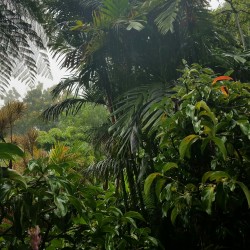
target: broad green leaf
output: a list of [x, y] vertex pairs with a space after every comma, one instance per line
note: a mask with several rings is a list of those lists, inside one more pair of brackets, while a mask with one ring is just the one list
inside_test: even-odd
[[211, 136], [215, 136], [215, 130], [216, 128], [214, 124], [206, 120], [204, 120], [201, 122], [201, 126], [202, 124], [204, 128], [203, 131], [203, 133], [211, 137]]
[[2, 201], [6, 196], [8, 200], [10, 194], [11, 194], [13, 186], [12, 188], [12, 185], [10, 185], [6, 183], [1, 185], [0, 186], [0, 201]]
[[50, 243], [50, 245], [45, 249], [48, 250], [54, 250], [62, 247], [63, 243], [63, 239], [53, 239]]
[[168, 171], [173, 168], [178, 168], [178, 165], [176, 163], [172, 162], [169, 162], [165, 164], [164, 165], [162, 169], [163, 174], [164, 173]]
[[213, 137], [211, 138], [218, 147], [220, 150], [223, 156], [223, 159], [226, 160], [227, 155], [227, 151], [223, 141], [219, 138], [217, 137]]
[[217, 122], [217, 121], [216, 117], [213, 112], [212, 112], [208, 106], [204, 101], [199, 101], [201, 102], [197, 102], [195, 106], [197, 110], [201, 111], [199, 110], [202, 108], [206, 111], [202, 111], [198, 114], [201, 116], [205, 116], [204, 115], [209, 117], [213, 122], [215, 125]]
[[192, 122], [194, 130], [195, 133], [199, 133], [201, 129], [201, 120], [200, 120], [196, 122], [194, 121]]
[[202, 183], [204, 183], [209, 179], [210, 181], [214, 181], [215, 180], [216, 182], [220, 182], [221, 180], [227, 178], [225, 179], [229, 179], [231, 178], [229, 174], [223, 171], [209, 171], [205, 173], [202, 178]]
[[14, 156], [18, 156], [22, 157], [24, 156], [24, 152], [17, 146], [11, 143], [0, 143], [0, 150], [1, 154], [6, 154], [12, 156], [10, 157]]
[[189, 99], [192, 97], [193, 97], [193, 95], [195, 91], [196, 90], [193, 90], [188, 93], [182, 96], [182, 100]]
[[157, 180], [155, 187], [155, 192], [157, 197], [159, 198], [161, 192], [163, 187], [167, 180], [164, 178], [160, 178], [162, 179]]
[[39, 168], [39, 165], [37, 161], [30, 161], [28, 164], [28, 169], [31, 171], [36, 170], [34, 169]]
[[62, 196], [58, 196], [54, 198], [54, 201], [57, 208], [55, 211], [55, 213], [58, 217], [62, 217], [66, 215], [67, 211], [67, 208], [65, 204], [66, 200], [66, 197]]
[[179, 148], [180, 158], [183, 159], [186, 155], [189, 156], [189, 153], [190, 147], [198, 138], [199, 140], [199, 136], [197, 135], [191, 134], [193, 135], [190, 135], [184, 138], [181, 142]]
[[213, 186], [209, 186], [205, 187], [202, 191], [201, 195], [201, 199], [203, 207], [208, 214], [211, 214], [212, 210], [211, 211], [212, 205], [213, 201], [214, 203], [215, 197], [215, 193], [214, 191], [215, 187]]
[[1, 177], [2, 177], [13, 180], [14, 181], [20, 184], [25, 188], [27, 188], [27, 186], [26, 179], [21, 175], [14, 170], [2, 167], [0, 168], [1, 172]]
[[150, 191], [151, 187], [152, 184], [155, 179], [156, 178], [160, 176], [164, 176], [160, 173], [153, 173], [149, 175], [146, 179], [144, 185], [144, 191], [145, 195], [148, 195]]
[[134, 219], [130, 217], [122, 217], [122, 221], [130, 223], [134, 228], [137, 228], [136, 224]]
[[76, 209], [81, 216], [83, 211], [84, 208], [82, 204], [79, 199], [78, 199], [73, 196], [68, 196], [69, 201]]
[[243, 64], [245, 64], [246, 61], [248, 61], [244, 58], [238, 55], [234, 55], [234, 57], [233, 57], [235, 61], [239, 62]]
[[242, 132], [247, 136], [248, 136], [249, 141], [250, 139], [250, 124], [248, 120], [238, 120], [237, 123], [240, 127]]
[[1, 152], [0, 153], [0, 159], [5, 160], [14, 160], [14, 157], [11, 155], [7, 153]]
[[197, 187], [192, 183], [188, 183], [185, 187], [185, 189], [192, 192], [197, 191]]
[[79, 29], [83, 27], [83, 22], [81, 20], [77, 20], [76, 23], [77, 24], [70, 29], [72, 31]]
[[74, 224], [81, 225], [87, 225], [87, 223], [83, 217], [77, 216], [78, 217], [74, 217], [72, 220]]
[[170, 217], [172, 223], [174, 226], [177, 217], [179, 213], [178, 208], [176, 206], [172, 209], [171, 213], [171, 217], [170, 215], [171, 219]]
[[186, 108], [186, 114], [189, 118], [190, 116], [192, 120], [194, 118], [195, 110], [195, 106], [190, 104], [188, 104]]
[[248, 188], [244, 183], [237, 181], [235, 182], [240, 186], [244, 193], [246, 197], [248, 204], [248, 208], [250, 208], [250, 192]]
[[211, 111], [210, 109], [204, 101], [199, 101], [201, 102], [197, 102], [195, 106], [197, 110], [200, 110], [202, 108], [208, 112], [212, 112]]
[[116, 207], [112, 206], [110, 206], [107, 210], [107, 211], [112, 213], [117, 217], [119, 217], [123, 215], [122, 211]]
[[138, 219], [142, 221], [146, 221], [145, 220], [141, 214], [135, 211], [128, 211], [130, 212], [126, 212], [123, 216], [124, 217], [126, 217]]
[[168, 201], [165, 201], [162, 205], [162, 209], [163, 217], [167, 217], [169, 209], [172, 207], [172, 203]]
[[158, 242], [156, 238], [149, 236], [146, 238], [152, 243], [154, 244], [152, 245], [158, 246]]
[[210, 118], [212, 120], [213, 124], [216, 124], [217, 122], [216, 118], [214, 114], [214, 112], [213, 114], [210, 110], [210, 112], [206, 111], [201, 111], [199, 114], [199, 116], [206, 116]]
[[223, 74], [226, 76], [231, 76], [234, 72], [234, 70], [232, 69]]

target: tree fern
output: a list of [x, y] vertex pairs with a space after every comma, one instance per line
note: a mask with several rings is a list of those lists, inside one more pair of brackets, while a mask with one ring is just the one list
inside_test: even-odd
[[28, 84], [34, 83], [36, 76], [38, 72], [47, 77], [51, 78], [52, 76], [49, 67], [49, 62], [47, 54], [44, 47], [47, 42], [40, 37], [45, 36], [41, 27], [24, 7], [22, 4], [23, 1], [10, 0], [2, 0], [0, 4], [0, 81], [0, 91], [3, 91], [9, 84], [11, 77], [16, 77], [20, 80]]

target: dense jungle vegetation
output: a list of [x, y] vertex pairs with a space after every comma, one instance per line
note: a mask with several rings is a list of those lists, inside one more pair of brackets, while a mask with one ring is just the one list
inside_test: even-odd
[[[250, 30], [250, 0], [225, 0], [220, 8], [211, 11], [208, 0], [0, 0], [0, 93], [4, 103], [0, 110], [0, 249], [31, 249], [35, 250], [74, 249], [98, 250], [147, 249], [212, 249], [249, 249], [250, 245]], [[63, 66], [72, 73], [51, 89], [46, 90], [37, 80], [38, 75], [50, 80], [52, 74], [47, 51], [60, 58]], [[23, 99], [15, 88], [7, 89], [14, 77], [31, 87]]]

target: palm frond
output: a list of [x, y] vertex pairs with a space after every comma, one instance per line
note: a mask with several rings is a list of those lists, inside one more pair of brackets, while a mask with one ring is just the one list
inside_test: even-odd
[[150, 88], [146, 85], [137, 88], [130, 91], [123, 95], [121, 100], [116, 103], [117, 107], [114, 112], [114, 114], [117, 118], [115, 124], [111, 126], [109, 130], [113, 137], [116, 138], [116, 142], [118, 151], [117, 154], [122, 154], [128, 150], [132, 153], [137, 152], [141, 139], [142, 134], [145, 130], [148, 133], [154, 126], [160, 118], [163, 111], [156, 110], [152, 109], [152, 106], [162, 101], [166, 97], [173, 93], [164, 84], [160, 83], [161, 84], [150, 85]]
[[74, 115], [80, 110], [82, 106], [86, 103], [104, 104], [103, 97], [102, 93], [98, 90], [96, 91], [93, 89], [87, 89], [79, 95], [70, 98], [68, 97], [64, 100], [52, 106], [47, 109], [42, 113], [42, 117], [47, 120], [56, 120], [59, 116], [65, 112], [66, 115], [70, 114]]
[[87, 176], [92, 178], [95, 177], [99, 179], [100, 180], [104, 180], [104, 181], [109, 178], [113, 178], [118, 176], [121, 169], [121, 164], [117, 160], [110, 157], [106, 159], [98, 162], [98, 163], [93, 164], [87, 168], [84, 172]]
[[59, 116], [61, 114], [65, 111], [67, 116], [67, 114], [76, 114], [83, 105], [87, 102], [85, 99], [75, 98], [69, 98], [61, 102], [50, 107], [44, 111], [42, 115], [44, 119], [51, 120], [56, 120]]
[[180, 5], [181, 1], [182, 0], [174, 0], [172, 1], [168, 1], [161, 6], [161, 9], [162, 7], [164, 11], [163, 11], [159, 14], [155, 20], [155, 22], [159, 30], [162, 34], [166, 34], [169, 31], [173, 32], [174, 30], [174, 26], [173, 24], [175, 21], [176, 20]]

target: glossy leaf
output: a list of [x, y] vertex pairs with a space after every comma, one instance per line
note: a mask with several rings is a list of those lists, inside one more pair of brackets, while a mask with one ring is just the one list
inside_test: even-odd
[[178, 168], [178, 165], [174, 162], [169, 162], [165, 164], [164, 164], [162, 168], [162, 172], [164, 173], [168, 171], [173, 168]]
[[[6, 155], [6, 157], [10, 157], [17, 156], [23, 157], [24, 156], [24, 152], [17, 146], [11, 143], [0, 143], [0, 154], [2, 154], [2, 156]], [[7, 158], [3, 158], [1, 159], [5, 159]]]
[[222, 152], [223, 158], [225, 161], [227, 157], [227, 151], [224, 143], [221, 139], [217, 137], [213, 137], [212, 139], [216, 145], [217, 145], [220, 150], [221, 154]]
[[24, 177], [14, 170], [2, 167], [0, 168], [1, 172], [1, 177], [3, 177], [14, 181], [19, 184], [20, 184], [25, 188], [27, 188], [27, 183], [25, 177]]
[[203, 175], [202, 179], [202, 183], [204, 183], [209, 179], [210, 181], [214, 181], [214, 179], [217, 183], [218, 182], [222, 181], [222, 179], [229, 179], [231, 178], [229, 174], [223, 171], [210, 171], [208, 172], [207, 172]]
[[215, 194], [214, 190], [216, 188], [213, 186], [208, 186], [206, 187], [202, 190], [201, 197], [202, 204], [205, 211], [209, 214], [213, 213], [212, 212], [212, 203], [214, 202], [215, 198]]
[[151, 192], [150, 191], [153, 181], [158, 177], [163, 175], [159, 173], [153, 173], [149, 175], [146, 179], [144, 185], [144, 191], [145, 195], [147, 195]]
[[176, 206], [172, 209], [170, 218], [173, 225], [174, 225], [179, 212], [177, 207]]
[[250, 140], [250, 124], [248, 120], [238, 120], [237, 123], [240, 127], [240, 128], [244, 135], [245, 133], [246, 137], [247, 135], [249, 140]]
[[182, 159], [187, 155], [189, 158], [190, 156], [189, 154], [190, 146], [199, 139], [199, 136], [197, 135], [190, 135], [186, 137], [181, 141], [181, 143], [179, 147], [180, 158]]
[[155, 187], [155, 192], [157, 197], [159, 198], [161, 192], [163, 187], [167, 180], [165, 178], [161, 178], [157, 180]]
[[123, 217], [127, 217], [140, 220], [142, 221], [146, 221], [145, 220], [142, 215], [138, 212], [134, 211], [128, 211], [130, 212], [126, 212], [123, 216]]
[[244, 193], [247, 200], [248, 206], [249, 209], [250, 207], [250, 192], [248, 188], [243, 182], [237, 181], [236, 182], [241, 188]]

